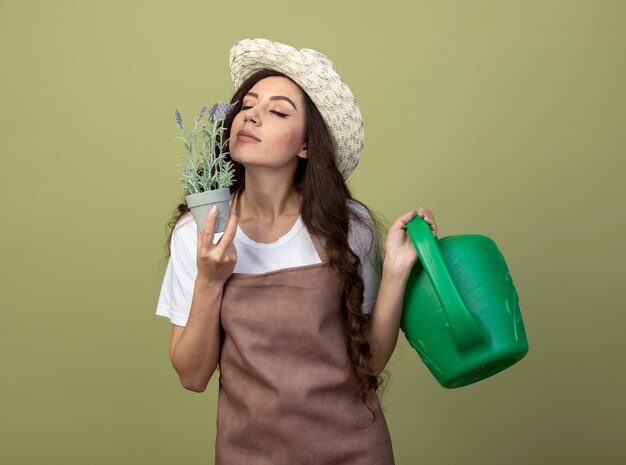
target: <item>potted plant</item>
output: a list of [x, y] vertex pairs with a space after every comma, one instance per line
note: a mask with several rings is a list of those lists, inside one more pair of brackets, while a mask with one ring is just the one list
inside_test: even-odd
[[225, 103], [213, 105], [203, 120], [207, 106], [202, 107], [195, 118], [195, 126], [191, 132], [183, 128], [182, 118], [178, 110], [175, 111], [176, 124], [182, 132], [174, 139], [179, 139], [184, 142], [187, 155], [179, 157], [186, 159], [188, 163], [182, 167], [182, 185], [186, 192], [186, 200], [199, 230], [203, 230], [207, 214], [214, 205], [218, 210], [215, 228], [216, 233], [224, 231], [229, 218], [230, 204], [230, 187], [234, 180], [234, 168], [231, 162], [226, 159], [228, 139], [223, 137], [225, 131], [224, 122], [227, 115], [233, 109], [237, 102], [231, 104]]

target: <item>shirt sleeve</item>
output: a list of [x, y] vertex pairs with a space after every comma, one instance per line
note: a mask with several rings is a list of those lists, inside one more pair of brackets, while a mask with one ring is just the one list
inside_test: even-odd
[[352, 249], [359, 257], [361, 261], [362, 271], [362, 277], [364, 284], [364, 294], [362, 312], [368, 314], [372, 311], [377, 298], [382, 276], [382, 254], [371, 217], [365, 208], [357, 202], [353, 201], [351, 207], [355, 213], [365, 220], [365, 225], [355, 220], [351, 220], [350, 224], [349, 239], [350, 245]]
[[170, 248], [171, 254], [167, 265], [158, 300], [156, 314], [170, 319], [171, 323], [181, 326], [186, 326], [190, 311], [197, 271], [196, 259], [197, 251], [197, 236], [195, 224], [193, 219], [190, 215], [187, 217], [183, 217], [176, 226], [172, 234]]

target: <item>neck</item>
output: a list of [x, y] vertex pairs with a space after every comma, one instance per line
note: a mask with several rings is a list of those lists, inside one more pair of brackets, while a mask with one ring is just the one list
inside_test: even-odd
[[280, 177], [255, 176], [250, 170], [246, 169], [245, 176], [245, 189], [238, 194], [238, 214], [242, 217], [250, 217], [261, 218], [272, 221], [281, 216], [292, 216], [300, 214], [300, 208], [301, 196], [293, 184], [292, 178]]

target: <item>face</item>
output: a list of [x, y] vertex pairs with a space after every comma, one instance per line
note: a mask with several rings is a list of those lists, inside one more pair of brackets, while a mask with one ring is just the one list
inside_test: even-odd
[[[229, 143], [229, 149], [231, 158], [247, 167], [260, 166], [276, 169], [296, 170], [298, 158], [307, 158], [306, 143], [304, 137], [305, 119], [303, 91], [290, 79], [280, 76], [271, 76], [258, 81], [243, 98], [241, 111], [235, 116], [231, 128]], [[241, 130], [250, 133], [253, 137], [242, 135]]]

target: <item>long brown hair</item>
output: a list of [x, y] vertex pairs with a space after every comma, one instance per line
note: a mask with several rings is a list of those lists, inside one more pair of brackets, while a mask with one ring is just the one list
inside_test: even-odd
[[[375, 413], [366, 402], [366, 394], [373, 389], [382, 394], [389, 374], [386, 370], [377, 377], [370, 364], [372, 356], [369, 343], [364, 334], [370, 323], [370, 315], [362, 312], [364, 284], [361, 275], [361, 262], [359, 256], [350, 247], [348, 236], [350, 222], [355, 221], [368, 228], [374, 239], [372, 246], [384, 249], [380, 239], [385, 229], [383, 223], [371, 209], [353, 197], [335, 162], [335, 153], [332, 137], [321, 115], [308, 95], [303, 90], [306, 111], [305, 132], [309, 157], [299, 159], [294, 179], [296, 189], [302, 195], [301, 214], [302, 220], [310, 233], [320, 238], [332, 269], [336, 271], [344, 283], [344, 294], [349, 334], [349, 345], [348, 354], [353, 371], [357, 379], [362, 400], [375, 417]], [[270, 76], [289, 77], [275, 70], [264, 69], [256, 72], [246, 79], [232, 97], [231, 103], [238, 102], [225, 119], [225, 138], [230, 137], [230, 130], [234, 118], [241, 109], [243, 98], [256, 82]], [[169, 233], [165, 247], [168, 258], [170, 254], [170, 243], [174, 227], [180, 218], [190, 210], [183, 199], [168, 222]], [[245, 167], [228, 157], [235, 167], [235, 181], [230, 188], [232, 194], [245, 186]], [[348, 201], [357, 202], [368, 212], [372, 221], [372, 226], [349, 207]], [[377, 273], [382, 274], [379, 263]]]

